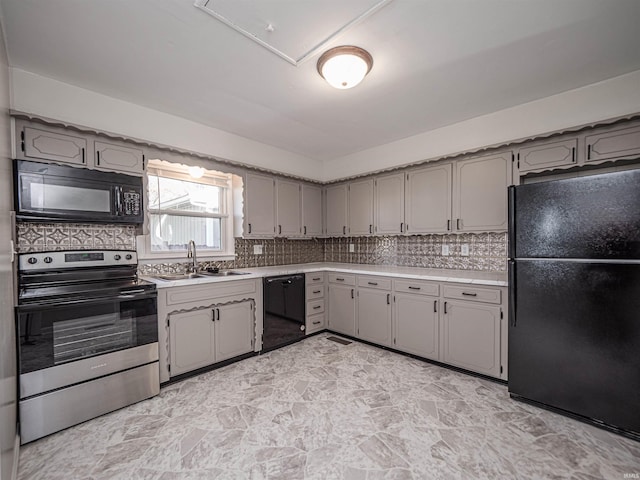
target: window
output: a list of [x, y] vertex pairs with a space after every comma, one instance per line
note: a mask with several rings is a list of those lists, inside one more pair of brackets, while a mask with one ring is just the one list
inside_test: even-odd
[[199, 255], [219, 255], [232, 253], [233, 246], [231, 218], [229, 214], [231, 198], [230, 194], [230, 175], [208, 171], [200, 178], [192, 178], [187, 172], [186, 167], [152, 159], [149, 163], [148, 176], [148, 195], [149, 233], [146, 251], [153, 256], [168, 256], [172, 252], [180, 256], [187, 251], [189, 241], [194, 239]]

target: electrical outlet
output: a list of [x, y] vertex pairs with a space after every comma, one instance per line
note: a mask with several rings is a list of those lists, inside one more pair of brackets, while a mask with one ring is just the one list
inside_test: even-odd
[[461, 255], [464, 256], [469, 256], [469, 245], [467, 244], [462, 244], [461, 247]]
[[442, 247], [442, 251], [441, 249], [442, 256], [448, 256], [449, 254], [449, 245], [447, 244], [443, 244]]
[[353, 243], [350, 243], [349, 246], [349, 252], [351, 253], [355, 252], [355, 247]]
[[263, 253], [263, 245], [254, 245], [253, 247], [253, 251], [254, 255], [262, 255]]

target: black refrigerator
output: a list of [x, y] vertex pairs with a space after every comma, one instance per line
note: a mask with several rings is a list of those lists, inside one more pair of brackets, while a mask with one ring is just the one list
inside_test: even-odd
[[509, 188], [509, 373], [508, 388], [512, 397], [524, 399], [580, 416], [587, 420], [640, 438], [640, 169], [515, 186]]

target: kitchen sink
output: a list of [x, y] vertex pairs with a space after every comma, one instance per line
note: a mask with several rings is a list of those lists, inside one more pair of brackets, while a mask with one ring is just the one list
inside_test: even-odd
[[205, 271], [200, 273], [200, 275], [205, 276], [223, 277], [224, 276], [246, 275], [250, 274], [248, 273], [250, 272], [241, 272], [229, 271], [209, 272]]
[[248, 275], [250, 272], [241, 272], [227, 271], [211, 272], [203, 271], [203, 272], [187, 274], [177, 274], [155, 275], [150, 276], [156, 279], [168, 281], [172, 281], [190, 279], [208, 277], [220, 277], [231, 276]]

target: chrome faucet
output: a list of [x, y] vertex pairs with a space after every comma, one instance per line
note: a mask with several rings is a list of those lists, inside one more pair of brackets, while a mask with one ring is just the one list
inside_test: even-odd
[[187, 257], [189, 259], [191, 259], [191, 264], [187, 266], [187, 273], [192, 274], [196, 274], [198, 269], [197, 262], [196, 250], [196, 246], [194, 240], [190, 240], [188, 244]]

